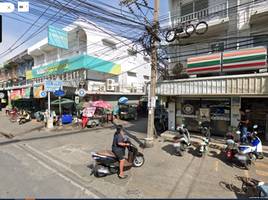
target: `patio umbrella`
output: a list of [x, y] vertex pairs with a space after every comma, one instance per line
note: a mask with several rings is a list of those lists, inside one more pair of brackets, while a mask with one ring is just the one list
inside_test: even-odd
[[128, 100], [128, 98], [126, 97], [122, 97], [117, 101], [120, 103], [126, 103]]
[[[82, 108], [89, 107], [95, 107], [90, 103], [86, 102], [82, 102], [80, 103], [76, 106], [76, 110], [77, 109], [81, 110]], [[86, 104], [86, 105], [85, 106], [85, 104]], [[87, 105], [89, 106], [86, 106]]]
[[[61, 104], [69, 104], [74, 103], [74, 101], [69, 99], [63, 98], [61, 98]], [[59, 103], [59, 99], [55, 100], [50, 103], [53, 105], [58, 105]]]
[[90, 103], [95, 107], [106, 108], [113, 109], [113, 106], [112, 106], [106, 102], [102, 101], [97, 101]]

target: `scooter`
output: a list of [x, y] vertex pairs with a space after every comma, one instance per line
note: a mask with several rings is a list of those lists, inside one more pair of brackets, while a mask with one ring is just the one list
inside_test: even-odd
[[205, 136], [201, 138], [202, 140], [202, 141], [198, 143], [198, 151], [201, 157], [205, 156], [207, 151], [208, 151], [209, 147], [210, 131], [211, 127], [203, 126], [202, 125], [202, 124], [205, 125], [201, 122], [199, 122], [199, 129], [202, 129], [202, 135]]
[[162, 115], [159, 120], [155, 120], [155, 123], [154, 124], [157, 131], [165, 131], [168, 126], [168, 120], [166, 115]]
[[179, 135], [178, 135], [173, 138], [174, 140], [174, 146], [178, 155], [183, 156], [184, 152], [188, 147], [189, 146], [191, 145], [190, 139], [190, 135], [188, 129], [184, 127], [186, 125], [182, 124], [177, 127], [177, 131], [181, 134]]
[[257, 160], [258, 159], [263, 159], [262, 146], [262, 145], [261, 141], [259, 137], [257, 137], [257, 131], [255, 130], [259, 126], [255, 125], [253, 127], [253, 131], [252, 133], [248, 132], [247, 138], [249, 142], [248, 144], [242, 144], [238, 146], [238, 160], [244, 165], [247, 170], [249, 170], [252, 164], [254, 164]]
[[20, 115], [19, 122], [20, 125], [27, 122], [32, 120], [30, 113], [27, 111], [23, 110], [22, 115], [21, 117]]
[[[94, 174], [97, 178], [101, 177], [104, 177], [108, 175], [114, 174], [118, 172], [119, 172], [119, 162], [116, 156], [112, 151], [108, 150], [103, 150], [101, 151], [95, 152], [91, 152], [92, 157], [95, 161], [94, 168], [93, 166], [92, 173], [94, 170]], [[131, 146], [127, 146], [128, 152], [128, 158], [125, 162], [124, 169], [124, 171], [131, 169], [132, 166], [136, 167], [140, 167], [144, 164], [145, 160], [144, 156], [142, 153], [138, 152], [138, 148], [133, 144], [131, 142], [128, 138], [125, 138], [124, 141], [125, 143], [129, 143], [130, 145]]]

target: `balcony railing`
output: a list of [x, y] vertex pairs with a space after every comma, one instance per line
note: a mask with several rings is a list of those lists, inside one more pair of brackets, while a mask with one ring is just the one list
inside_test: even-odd
[[183, 23], [195, 20], [201, 20], [199, 19], [205, 20], [209, 20], [218, 17], [224, 18], [222, 17], [227, 17], [228, 12], [227, 14], [228, 3], [227, 2], [223, 2], [225, 3], [218, 4], [214, 6], [209, 7], [205, 9], [188, 14], [180, 17], [176, 19], [177, 23]]

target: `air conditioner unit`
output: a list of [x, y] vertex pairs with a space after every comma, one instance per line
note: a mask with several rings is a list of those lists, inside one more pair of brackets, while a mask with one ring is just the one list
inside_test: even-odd
[[99, 87], [99, 91], [105, 91], [105, 85], [100, 85]]
[[121, 87], [119, 86], [115, 86], [115, 92], [121, 92]]
[[107, 79], [106, 82], [106, 90], [109, 91], [114, 91], [115, 90], [115, 86], [114, 83], [115, 85], [115, 80], [111, 79]]
[[132, 88], [131, 91], [131, 93], [137, 93], [137, 88]]

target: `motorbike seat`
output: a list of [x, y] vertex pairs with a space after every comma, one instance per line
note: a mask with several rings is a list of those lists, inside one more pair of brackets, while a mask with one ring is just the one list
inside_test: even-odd
[[112, 157], [116, 158], [116, 156], [112, 151], [108, 150], [101, 150], [103, 151], [98, 151], [97, 154], [104, 156]]
[[178, 139], [184, 137], [184, 135], [177, 135], [172, 139]]
[[240, 144], [240, 146], [244, 147], [249, 146], [253, 147], [255, 146], [250, 143], [245, 143], [247, 144]]

